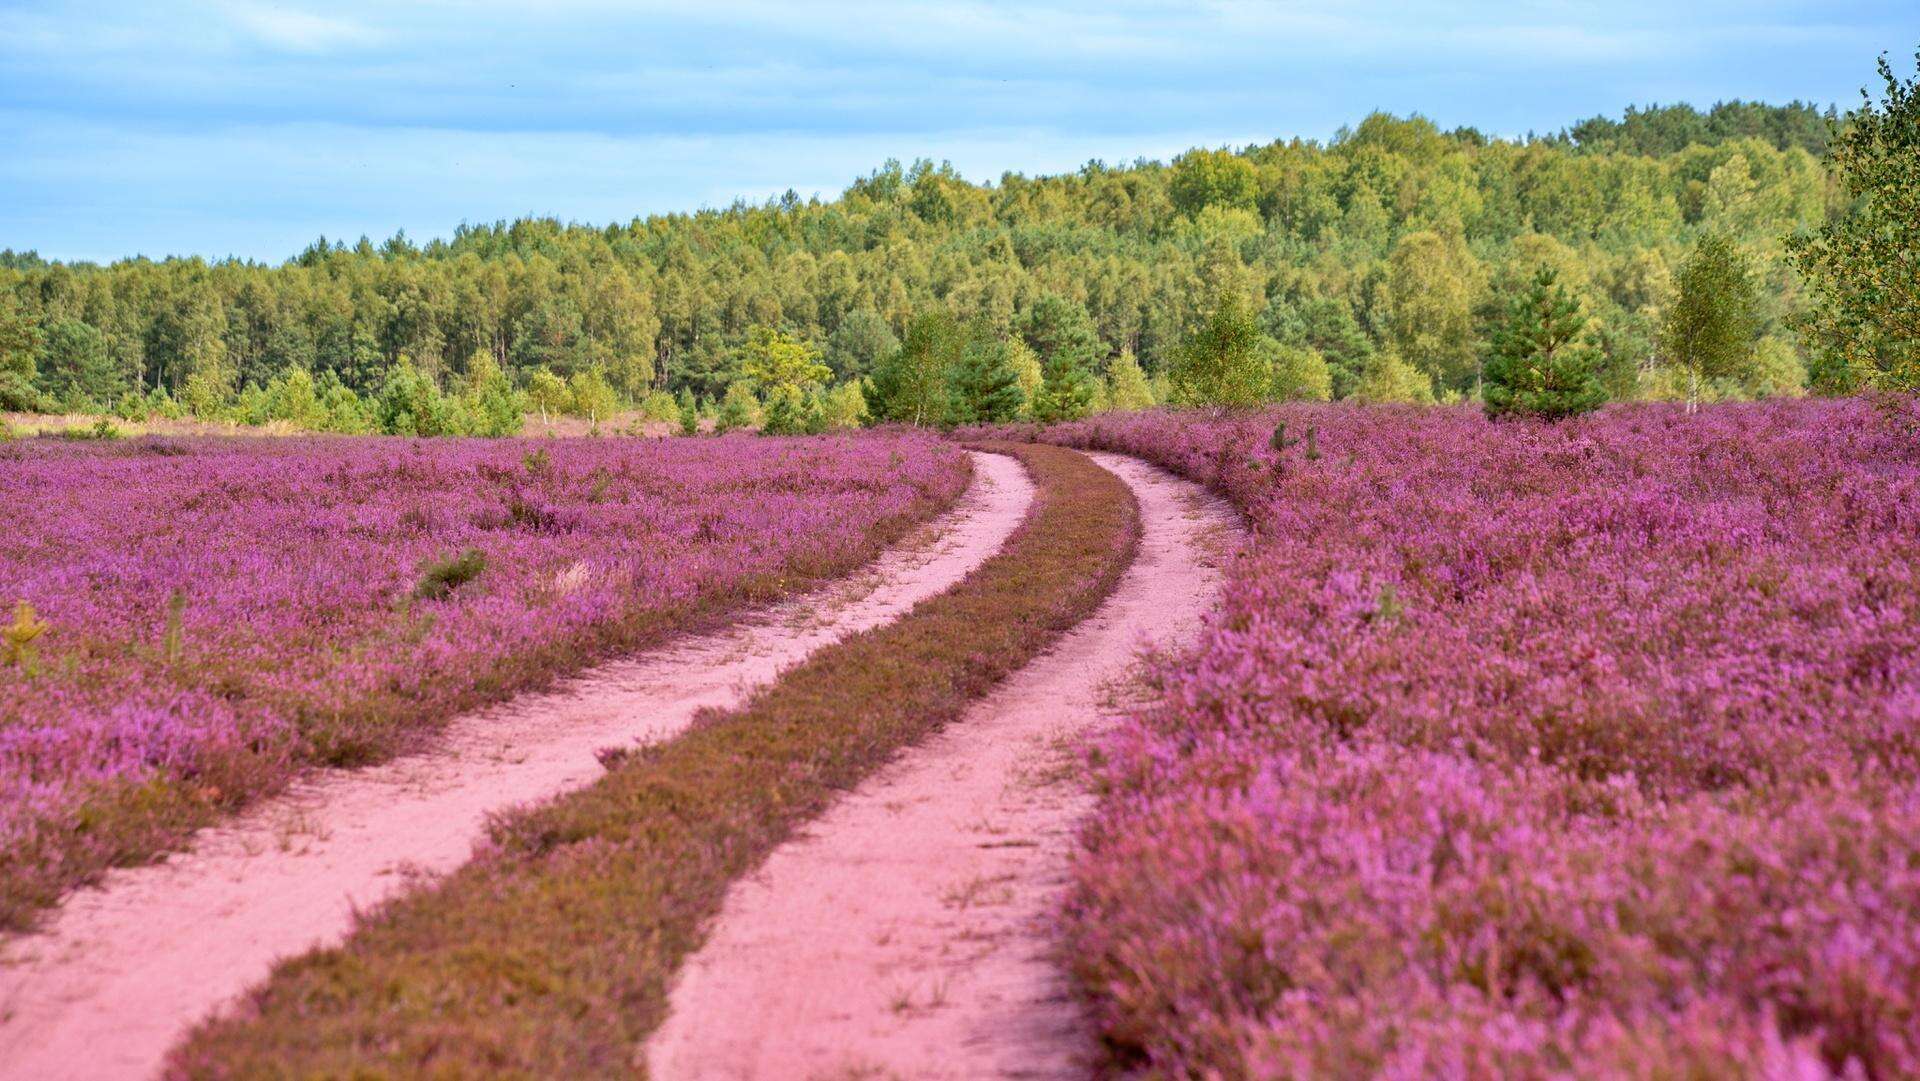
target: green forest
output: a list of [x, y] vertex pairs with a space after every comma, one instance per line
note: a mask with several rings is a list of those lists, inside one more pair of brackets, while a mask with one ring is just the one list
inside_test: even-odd
[[[1608, 398], [1723, 398], [1847, 390], [1848, 370], [1802, 339], [1808, 295], [1790, 260], [1789, 241], [1846, 210], [1826, 159], [1847, 120], [1810, 105], [1733, 103], [1703, 111], [1681, 105], [1581, 121], [1554, 135], [1509, 140], [1376, 113], [1325, 142], [1294, 139], [1238, 149], [1193, 149], [1170, 162], [1092, 163], [1069, 175], [973, 183], [943, 164], [888, 162], [829, 201], [796, 197], [594, 227], [539, 218], [461, 227], [448, 240], [318, 241], [284, 263], [131, 258], [102, 267], [0, 252], [0, 409], [289, 421], [319, 430], [489, 434], [517, 430], [520, 411], [604, 416], [629, 407], [692, 426], [701, 415], [783, 429], [884, 419], [924, 423], [1055, 417], [1176, 400], [1253, 401], [1286, 398], [1428, 401], [1476, 400], [1518, 301], [1529, 297], [1592, 354], [1598, 392]], [[1730, 362], [1683, 365], [1661, 331], [1705, 242], [1744, 305]], [[1195, 351], [1235, 349], [1259, 362], [1239, 375], [1207, 374]]]

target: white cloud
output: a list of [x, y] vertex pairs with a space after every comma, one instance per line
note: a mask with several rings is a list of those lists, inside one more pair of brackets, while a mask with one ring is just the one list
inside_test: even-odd
[[316, 14], [282, 6], [258, 4], [232, 4], [226, 10], [236, 25], [263, 44], [289, 51], [314, 54], [327, 52], [339, 47], [376, 44], [382, 37], [374, 28], [350, 19]]

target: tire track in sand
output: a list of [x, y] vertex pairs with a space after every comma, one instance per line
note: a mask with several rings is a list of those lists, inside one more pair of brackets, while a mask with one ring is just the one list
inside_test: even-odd
[[595, 752], [604, 747], [665, 738], [681, 730], [701, 707], [728, 707], [802, 657], [849, 634], [886, 623], [957, 582], [997, 551], [1024, 516], [1034, 490], [1017, 462], [1001, 455], [973, 454], [975, 481], [955, 508], [846, 581], [750, 615], [727, 628], [593, 669], [546, 691], [452, 721], [433, 749], [362, 771], [316, 773], [225, 825], [204, 831], [190, 848], [157, 865], [111, 872], [98, 888], [78, 890], [37, 933], [0, 939], [0, 1078], [138, 1078], [153, 1074], [176, 1035], [266, 975], [274, 960], [343, 939], [357, 910], [378, 904], [420, 876], [444, 873], [468, 859], [490, 813], [589, 783], [602, 773]]
[[731, 891], [705, 946], [689, 960], [673, 991], [669, 1018], [644, 1049], [655, 1081], [1049, 1078], [1086, 1076], [1092, 1055], [1090, 1028], [1069, 997], [1048, 927], [1063, 888], [1075, 825], [1092, 807], [1070, 747], [1102, 722], [1143, 641], [1174, 645], [1190, 638], [1215, 600], [1222, 549], [1240, 529], [1235, 513], [1196, 486], [1131, 458], [1095, 453], [1094, 458], [1135, 489], [1144, 529], [1137, 558], [1110, 599], [1059, 643], [973, 706], [965, 716], [852, 792]]

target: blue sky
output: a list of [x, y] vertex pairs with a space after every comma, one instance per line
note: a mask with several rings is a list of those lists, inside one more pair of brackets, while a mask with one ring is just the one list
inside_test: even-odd
[[1634, 103], [1752, 99], [1855, 103], [1882, 50], [1908, 69], [1920, 35], [1920, 5], [1911, 0], [1470, 3], [1465, 0], [998, 4], [708, 2], [680, 5], [573, 0], [456, 3], [445, 0], [169, 3], [0, 1], [0, 245], [73, 260], [190, 253], [283, 260], [317, 236], [444, 235], [458, 224], [534, 213], [598, 223], [796, 191], [830, 196], [889, 157], [947, 159], [972, 179], [1072, 169], [1092, 158], [1166, 157], [1187, 147], [1324, 136], [1378, 108], [1508, 134], [1550, 130]]

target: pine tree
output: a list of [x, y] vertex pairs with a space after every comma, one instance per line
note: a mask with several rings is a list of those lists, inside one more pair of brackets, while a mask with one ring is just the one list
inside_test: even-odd
[[1482, 393], [1487, 414], [1495, 417], [1515, 415], [1558, 419], [1594, 410], [1606, 399], [1598, 378], [1599, 353], [1586, 339], [1588, 321], [1577, 302], [1558, 281], [1556, 271], [1542, 267], [1524, 292], [1512, 301], [1504, 322], [1495, 329], [1482, 377]]
[[745, 382], [737, 381], [728, 386], [720, 407], [714, 431], [720, 434], [749, 427], [755, 424], [759, 418], [759, 404]]
[[1082, 366], [1076, 353], [1064, 350], [1047, 362], [1043, 370], [1043, 384], [1031, 408], [1033, 419], [1044, 424], [1078, 419], [1087, 415], [1093, 403], [1092, 377]]
[[682, 388], [677, 401], [679, 428], [679, 433], [684, 436], [693, 436], [700, 434], [700, 415], [696, 400], [689, 388]]
[[1019, 384], [1019, 375], [1012, 365], [1009, 345], [982, 323], [970, 329], [967, 343], [953, 374], [951, 416], [957, 424], [997, 424], [1014, 420], [1026, 405], [1026, 397]]

